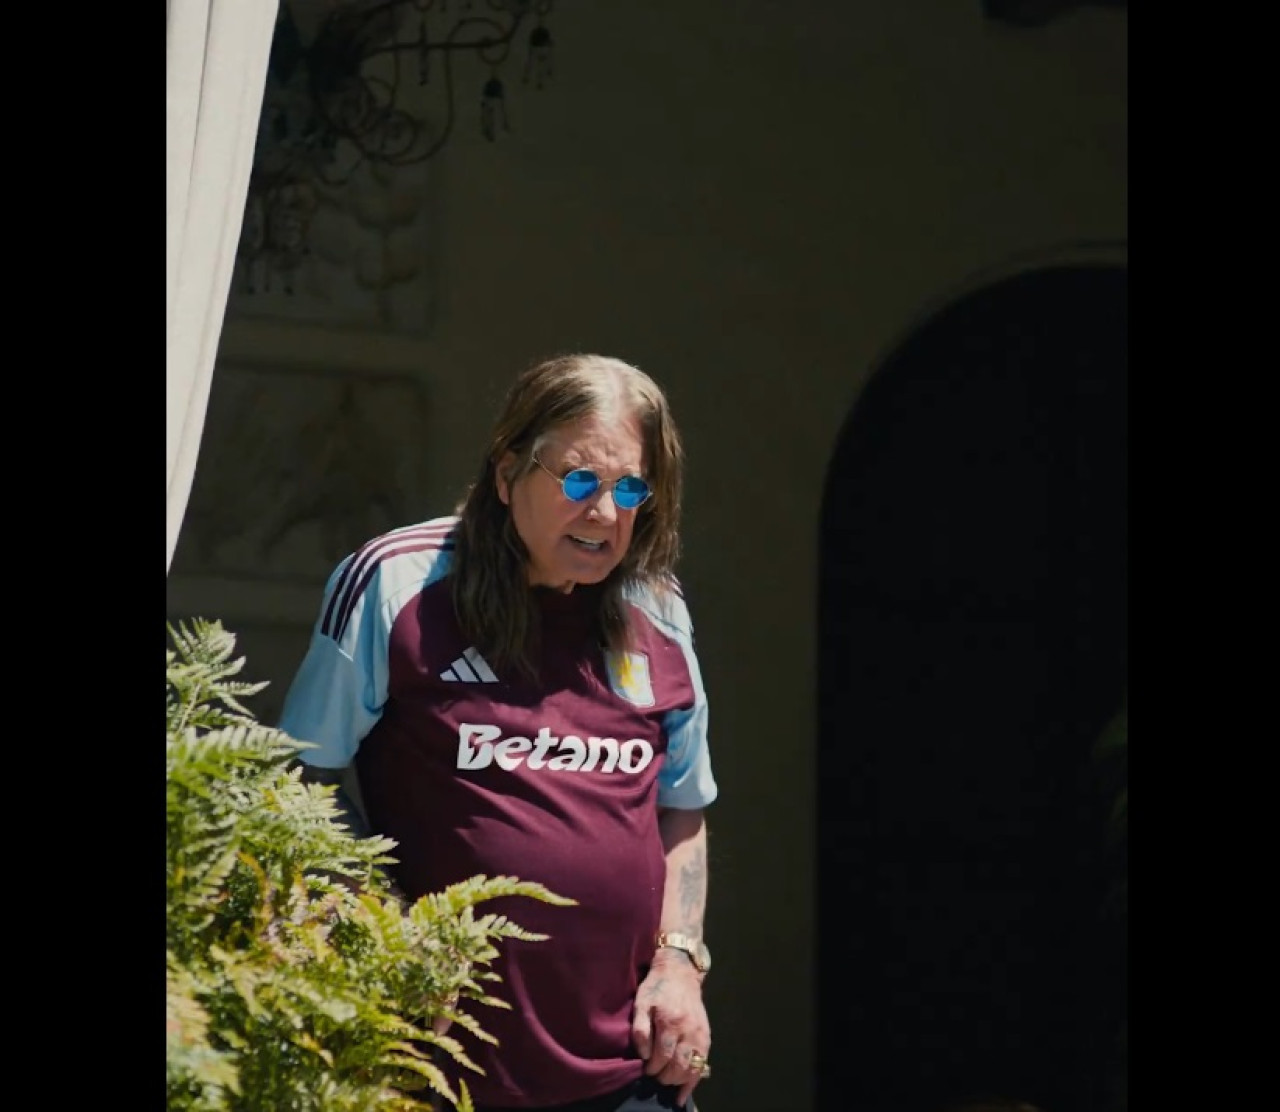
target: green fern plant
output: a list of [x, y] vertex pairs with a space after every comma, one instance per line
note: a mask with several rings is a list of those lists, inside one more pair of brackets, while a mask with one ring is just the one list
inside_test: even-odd
[[167, 624], [171, 645], [167, 652], [167, 1107], [170, 1112], [399, 1112], [436, 1107], [441, 1097], [463, 1112], [473, 1110], [465, 1080], [454, 1089], [440, 1065], [446, 1061], [477, 1071], [458, 1040], [440, 1030], [446, 1020], [491, 1043], [495, 1041], [461, 1005], [465, 999], [496, 1007], [510, 1006], [486, 987], [499, 979], [489, 968], [503, 939], [542, 940], [503, 916], [477, 913], [477, 905], [499, 896], [519, 895], [559, 905], [573, 904], [539, 885], [509, 877], [475, 877], [403, 907], [392, 895], [387, 866], [396, 843], [387, 838], [355, 838], [342, 820], [332, 786], [303, 782], [294, 760], [306, 745], [258, 722], [243, 701], [267, 686], [238, 678], [246, 661], [235, 656], [235, 637], [215, 621]]

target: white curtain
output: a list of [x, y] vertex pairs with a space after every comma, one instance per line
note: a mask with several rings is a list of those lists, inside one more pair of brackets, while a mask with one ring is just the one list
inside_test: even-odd
[[166, 58], [167, 128], [167, 501], [166, 505], [167, 569], [171, 566], [192, 485], [247, 192], [278, 0], [168, 0]]

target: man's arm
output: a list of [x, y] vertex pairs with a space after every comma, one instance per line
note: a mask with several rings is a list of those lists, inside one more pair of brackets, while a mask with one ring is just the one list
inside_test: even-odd
[[[710, 1026], [701, 994], [702, 977], [689, 955], [679, 949], [664, 947], [655, 951], [651, 966], [638, 991], [632, 1032], [640, 1056], [647, 1060], [646, 1072], [665, 1084], [680, 1086], [679, 1103], [685, 1103], [703, 1075], [689, 1063], [692, 1052], [710, 1056]], [[658, 823], [668, 866], [659, 929], [702, 938], [707, 894], [707, 835], [703, 810], [659, 809]]]
[[[703, 810], [681, 810], [660, 808], [658, 822], [667, 862], [666, 879], [660, 929], [683, 933], [701, 939], [703, 934], [707, 892], [707, 833]], [[665, 951], [660, 951], [661, 956], [668, 956]], [[679, 950], [674, 956], [682, 956]]]

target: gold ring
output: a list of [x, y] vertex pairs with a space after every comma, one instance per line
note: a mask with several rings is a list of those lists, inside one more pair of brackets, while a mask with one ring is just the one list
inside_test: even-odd
[[697, 1071], [704, 1078], [710, 1075], [710, 1065], [706, 1057], [697, 1051], [694, 1051], [689, 1054], [688, 1063], [690, 1068]]

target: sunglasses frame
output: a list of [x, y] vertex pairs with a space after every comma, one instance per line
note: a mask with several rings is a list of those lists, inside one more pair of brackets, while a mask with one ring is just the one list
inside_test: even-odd
[[[618, 509], [626, 511], [637, 510], [652, 498], [654, 493], [652, 486], [641, 476], [632, 474], [624, 475], [615, 480], [609, 481], [602, 479], [593, 469], [585, 467], [570, 468], [563, 476], [557, 476], [533, 453], [531, 457], [534, 463], [558, 483], [566, 499], [576, 504], [586, 501], [602, 489], [608, 489]], [[632, 506], [625, 506], [618, 503], [616, 486], [627, 479], [639, 480], [647, 488], [643, 498]], [[581, 472], [591, 475], [597, 483], [590, 492], [579, 498], [573, 498], [566, 489], [566, 483], [570, 475]]]

